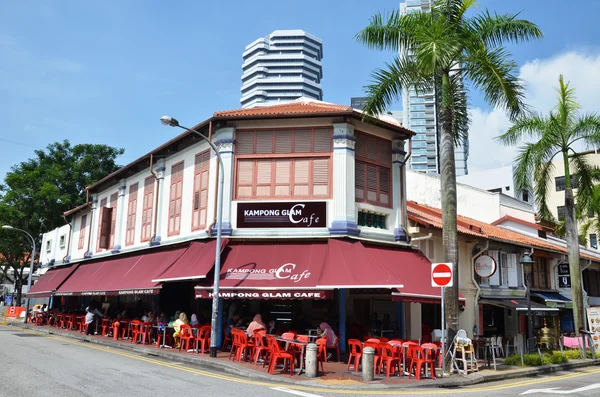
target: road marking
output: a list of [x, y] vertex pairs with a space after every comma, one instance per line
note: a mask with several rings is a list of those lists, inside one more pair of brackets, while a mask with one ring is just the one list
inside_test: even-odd
[[280, 391], [286, 393], [297, 395], [305, 397], [322, 397], [322, 396], [314, 394], [312, 394], [304, 392], [281, 387], [274, 387], [270, 388], [273, 390]]
[[[207, 377], [244, 384], [273, 388], [279, 387], [297, 391], [315, 392], [327, 394], [372, 395], [429, 395], [456, 394], [456, 389], [435, 389], [373, 390], [367, 390], [339, 389], [320, 387], [293, 385], [281, 383], [262, 381], [255, 381], [243, 378], [215, 373], [197, 369], [179, 364], [144, 357], [138, 354], [126, 353], [113, 348], [90, 344], [89, 342], [78, 342], [70, 338], [47, 334], [31, 330], [19, 329], [19, 332], [28, 332], [42, 335], [55, 340], [133, 359], [139, 361], [143, 361], [152, 364]], [[551, 378], [531, 379], [513, 382], [509, 384], [492, 386], [488, 384], [472, 388], [460, 388], [461, 393], [470, 393], [495, 391], [511, 389], [539, 384], [580, 377], [592, 374], [600, 374], [600, 368], [592, 368], [578, 372], [557, 376]], [[0, 326], [4, 328], [14, 328], [11, 326]]]
[[522, 393], [519, 395], [536, 394], [534, 393], [553, 394], [572, 394], [595, 389], [600, 388], [600, 384], [593, 384], [590, 385], [571, 390], [556, 390], [559, 388], [536, 389], [532, 389]]

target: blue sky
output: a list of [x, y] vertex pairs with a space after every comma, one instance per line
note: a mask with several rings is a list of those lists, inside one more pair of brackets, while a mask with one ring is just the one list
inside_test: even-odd
[[[127, 153], [119, 160], [122, 165], [129, 162], [169, 139], [177, 132], [161, 126], [158, 120], [164, 113], [177, 117], [182, 124], [192, 125], [203, 120], [218, 110], [238, 108], [242, 54], [246, 44], [277, 29], [303, 29], [321, 38], [324, 44], [324, 100], [348, 105], [351, 96], [360, 96], [372, 70], [390, 58], [392, 54], [367, 50], [354, 41], [353, 36], [366, 25], [371, 14], [397, 9], [398, 1], [381, 0], [317, 1], [235, 1], [217, 2], [183, 1], [166, 3], [158, 0], [99, 1], [95, 2], [24, 0], [0, 2], [0, 106], [3, 122], [0, 131], [0, 179], [15, 164], [32, 156], [35, 148], [42, 148], [54, 141], [67, 139], [74, 143], [102, 143], [125, 148]], [[522, 16], [539, 24], [546, 34], [544, 41], [511, 47], [518, 65], [554, 59], [569, 51], [588, 56], [597, 52], [599, 1], [580, 1], [575, 8], [563, 0], [479, 0], [480, 9], [489, 8], [500, 13], [523, 10]], [[489, 110], [476, 94], [471, 100], [473, 106], [489, 117]], [[478, 164], [475, 155], [473, 167], [484, 168], [488, 166]]]

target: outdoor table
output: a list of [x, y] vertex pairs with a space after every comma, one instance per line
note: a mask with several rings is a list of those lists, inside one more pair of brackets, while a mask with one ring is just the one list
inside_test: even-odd
[[310, 339], [315, 339], [313, 340], [319, 339], [319, 335], [297, 335], [297, 337], [299, 336], [306, 337]]
[[[472, 344], [477, 346], [476, 350], [479, 355], [480, 349], [483, 349], [484, 355], [484, 362], [487, 362], [487, 367], [491, 369], [491, 364], [492, 358], [495, 363], [495, 352], [490, 338], [481, 338], [477, 339], [473, 339]], [[488, 355], [488, 351], [490, 351], [492, 355]]]
[[[172, 347], [166, 344], [166, 332], [167, 328], [169, 328], [173, 329], [173, 326], [170, 326], [166, 325], [164, 326], [163, 327], [163, 339], [162, 344], [158, 347], [161, 348], [172, 348]], [[159, 328], [161, 328], [157, 325], [153, 325], [153, 328], [157, 328], [157, 332], [159, 332]]]
[[278, 341], [287, 343], [286, 344], [286, 350], [288, 349], [289, 345], [289, 344], [293, 344], [300, 345], [301, 347], [301, 351], [300, 366], [298, 369], [298, 374], [302, 373], [304, 369], [304, 360], [305, 348], [310, 342], [298, 341], [300, 340], [294, 339], [287, 339], [277, 336], [273, 337]]

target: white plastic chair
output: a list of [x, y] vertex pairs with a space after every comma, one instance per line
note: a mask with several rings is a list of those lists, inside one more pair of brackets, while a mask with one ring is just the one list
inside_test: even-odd
[[503, 344], [502, 336], [497, 336], [495, 342], [493, 339], [492, 342], [494, 343], [495, 353], [497, 357], [500, 357], [505, 356], [505, 353], [502, 342]]

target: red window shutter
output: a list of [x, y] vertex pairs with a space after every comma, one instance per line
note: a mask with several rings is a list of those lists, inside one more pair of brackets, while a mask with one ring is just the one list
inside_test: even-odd
[[357, 160], [355, 163], [355, 191], [356, 201], [362, 202], [365, 198], [365, 164], [362, 162]]
[[260, 131], [256, 133], [256, 149], [255, 154], [273, 154], [273, 131]]
[[356, 137], [355, 152], [356, 157], [366, 157], [366, 135], [361, 133], [356, 133]]
[[294, 161], [294, 184], [293, 197], [305, 197], [309, 196], [309, 186], [310, 164], [310, 160], [298, 160], [298, 159]]
[[144, 242], [150, 240], [152, 231], [153, 206], [154, 204], [154, 182], [155, 180], [153, 176], [145, 178], [144, 187], [144, 193], [142, 209], [142, 228], [141, 241]]
[[383, 167], [379, 167], [379, 201], [382, 205], [386, 205], [386, 206], [390, 204], [389, 195], [390, 197], [390, 169]]
[[206, 226], [206, 212], [207, 204], [208, 180], [210, 157], [210, 151], [205, 151], [196, 155], [195, 166], [194, 189], [192, 207], [192, 230], [197, 230]]
[[256, 188], [256, 197], [271, 197], [272, 168], [272, 162], [269, 158], [269, 160], [258, 160], [257, 163]]
[[100, 205], [100, 210], [99, 208], [100, 214], [98, 226], [98, 245], [97, 249], [99, 250], [101, 249], [100, 245], [102, 232], [102, 224], [103, 226], [102, 219], [103, 210], [107, 205], [107, 198], [105, 198], [101, 200]]
[[290, 197], [291, 175], [291, 160], [285, 159], [279, 159], [275, 161], [275, 190], [274, 195], [277, 197]]
[[237, 154], [254, 154], [254, 140], [255, 132], [236, 132], [236, 150]]
[[377, 167], [369, 164], [367, 164], [367, 202], [377, 203]]
[[331, 152], [332, 148], [332, 131], [329, 129], [318, 129], [314, 131], [314, 153], [326, 153]]
[[253, 196], [253, 188], [252, 190], [253, 180], [254, 167], [255, 161], [253, 160], [238, 160], [237, 169], [237, 192], [236, 196], [239, 198], [249, 198]]
[[116, 221], [118, 201], [118, 193], [115, 193], [110, 196], [110, 207], [114, 209], [112, 212], [110, 227], [109, 242], [109, 247], [113, 247], [114, 246], [114, 242], [116, 226]]
[[368, 136], [366, 140], [366, 157], [371, 160], [380, 160], [379, 155], [379, 140], [373, 137]]
[[111, 226], [111, 222], [113, 210], [113, 208], [107, 207], [103, 207], [101, 211], [101, 222], [100, 229], [99, 248], [104, 249], [109, 249], [109, 239]]
[[126, 245], [130, 245], [134, 244], [135, 236], [136, 210], [137, 211], [138, 183], [134, 184], [130, 185], [128, 199], [127, 219], [126, 230]]
[[310, 153], [312, 148], [312, 130], [296, 130], [294, 134], [294, 153]]
[[168, 236], [178, 235], [180, 231], [181, 217], [182, 194], [183, 182], [183, 177], [184, 163], [182, 162], [176, 164], [171, 167], [171, 181], [170, 196], [169, 209], [168, 232]]
[[379, 139], [378, 141], [379, 149], [378, 147], [379, 154], [378, 159], [379, 161], [387, 163], [391, 163], [392, 157], [392, 149], [391, 142], [386, 140], [383, 140]]
[[82, 249], [84, 248], [85, 238], [87, 227], [87, 214], [86, 214], [82, 216], [80, 225], [79, 236], [78, 245], [78, 249]]
[[292, 148], [293, 136], [293, 131], [277, 131], [275, 135], [275, 154], [288, 154], [293, 152]]
[[328, 183], [329, 181], [329, 159], [327, 158], [325, 159], [317, 159], [313, 160], [313, 191], [312, 193], [314, 197], [325, 197], [329, 195]]

